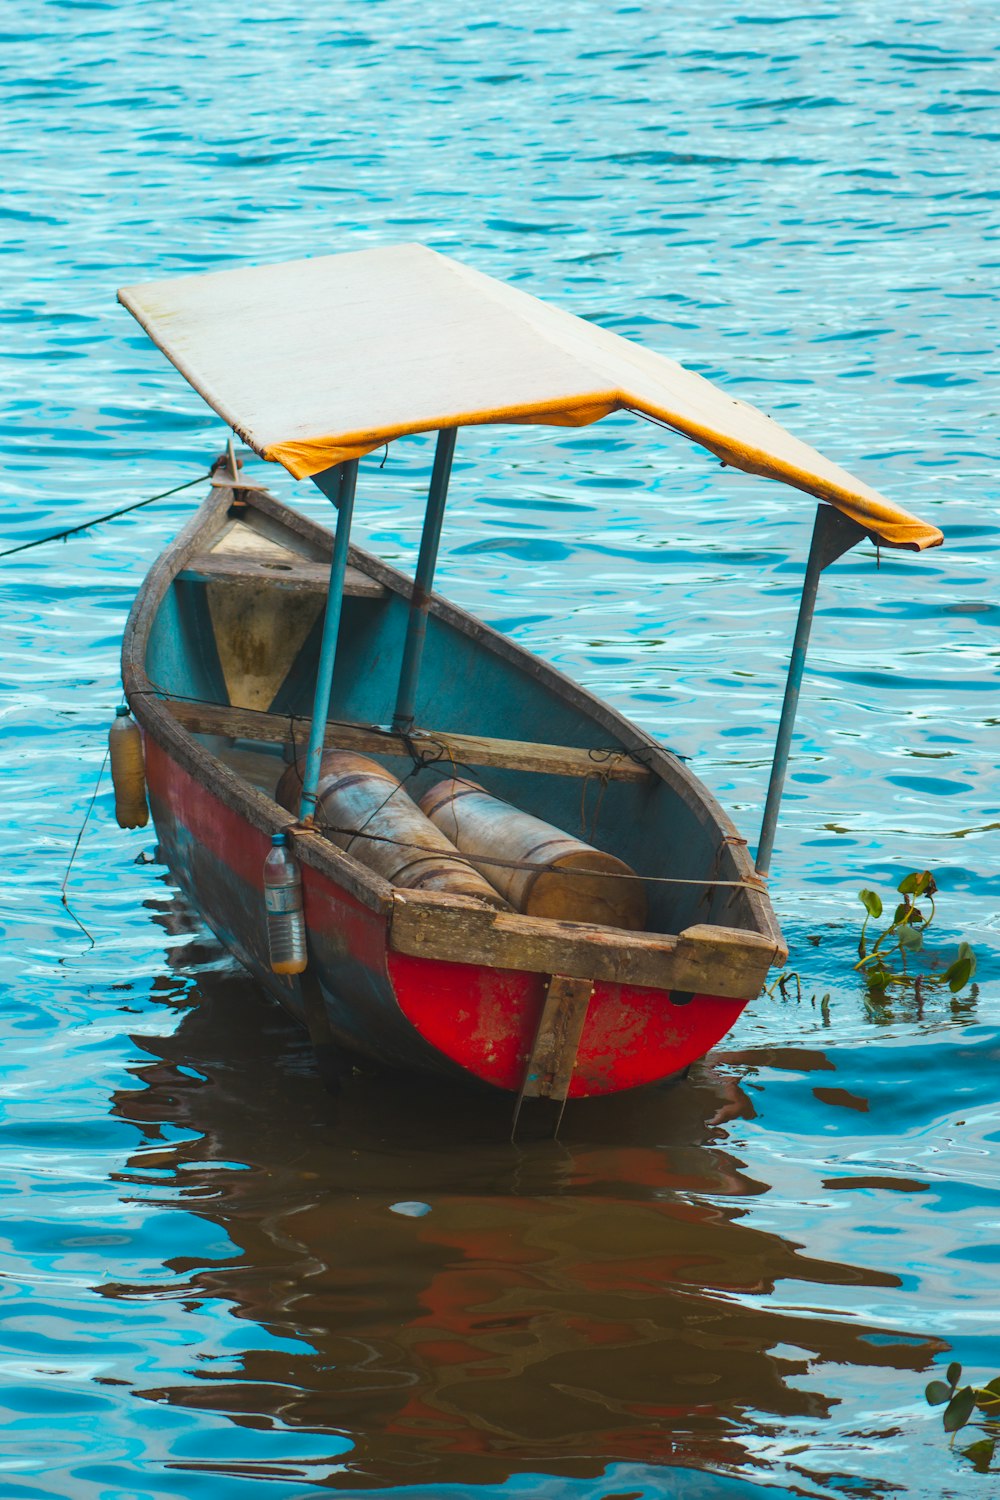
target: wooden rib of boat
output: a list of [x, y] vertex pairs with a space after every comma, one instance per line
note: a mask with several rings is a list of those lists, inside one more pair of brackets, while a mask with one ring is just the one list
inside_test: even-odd
[[[122, 651], [125, 694], [143, 733], [148, 793], [163, 855], [190, 902], [247, 969], [308, 1028], [320, 1056], [345, 1048], [396, 1066], [477, 1079], [522, 1096], [586, 1097], [646, 1084], [682, 1070], [723, 1036], [786, 952], [764, 882], [816, 586], [821, 570], [864, 536], [919, 551], [941, 535], [683, 368], [415, 246], [135, 287], [119, 295], [171, 360], [258, 453], [315, 482], [338, 508], [335, 534], [294, 513], [229, 463], [216, 468], [208, 500], [147, 576], [132, 611]], [[774, 476], [825, 499], [818, 512], [757, 865], [727, 816], [692, 771], [648, 735], [542, 661], [433, 593], [431, 584], [457, 427], [491, 421], [589, 422], [624, 406], [665, 421], [738, 466]], [[464, 896], [392, 885], [325, 835], [314, 819], [323, 747], [364, 751], [400, 777], [415, 797], [457, 768], [506, 801], [626, 861], [644, 883], [650, 913], [645, 932], [525, 915]], [[415, 581], [348, 544], [359, 456], [405, 432], [437, 430], [438, 442]], [[266, 933], [262, 870], [272, 834], [286, 830], [302, 871], [309, 965], [301, 976], [271, 972]], [[374, 350], [332, 376], [316, 328], [350, 334], [353, 319]], [[305, 751], [306, 777], [298, 818], [274, 799], [287, 762]]]

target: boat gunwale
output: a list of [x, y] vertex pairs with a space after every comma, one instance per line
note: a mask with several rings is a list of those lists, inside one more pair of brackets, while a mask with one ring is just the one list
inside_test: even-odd
[[[278, 500], [264, 486], [215, 476], [210, 493], [170, 545], [156, 558], [139, 587], [124, 631], [122, 650], [122, 675], [126, 696], [139, 723], [187, 772], [265, 835], [292, 829], [299, 858], [390, 922], [386, 943], [392, 947], [391, 924], [396, 888], [317, 832], [301, 828], [296, 817], [231, 770], [178, 721], [170, 709], [170, 694], [151, 681], [146, 671], [146, 655], [152, 622], [170, 587], [191, 557], [204, 549], [204, 536], [223, 521], [235, 500], [288, 528], [309, 546], [331, 556], [332, 533]], [[715, 829], [720, 839], [720, 857], [727, 854], [743, 887], [753, 925], [719, 930], [745, 934], [756, 948], [764, 938], [773, 946], [772, 963], [781, 963], [788, 954], [768, 896], [760, 885], [745, 843], [729, 816], [694, 773], [643, 730], [552, 665], [435, 593], [429, 599], [430, 612], [481, 647], [517, 666], [612, 736], [627, 753], [638, 753], [652, 774], [680, 797], [702, 825]], [[348, 563], [409, 603], [414, 582], [384, 561], [352, 545]], [[645, 940], [662, 939], [666, 954], [683, 934], [645, 933]], [[588, 937], [582, 926], [572, 935], [576, 944]], [[619, 929], [600, 927], [598, 931], [614, 936]], [[408, 901], [417, 893], [404, 891], [397, 894]], [[636, 935], [620, 932], [623, 944]], [[715, 881], [726, 878], [720, 868]], [[520, 916], [511, 914], [515, 928]]]

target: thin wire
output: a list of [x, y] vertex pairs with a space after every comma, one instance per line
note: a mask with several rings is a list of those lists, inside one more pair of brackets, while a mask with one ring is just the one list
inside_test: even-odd
[[[349, 853], [355, 837], [374, 838], [378, 836], [363, 833], [368, 825], [384, 808], [396, 793], [403, 790], [405, 783], [423, 766], [415, 762], [405, 778], [394, 785], [382, 802], [377, 805], [357, 830], [335, 830], [339, 832], [352, 834], [343, 852]], [[300, 789], [305, 784], [297, 758], [293, 763], [297, 774]], [[317, 823], [314, 815], [313, 826], [325, 832], [331, 827], [324, 822]], [[308, 831], [308, 825], [301, 825], [303, 831]], [[319, 802], [317, 802], [317, 812], [319, 809]], [[414, 847], [408, 845], [402, 847]]]
[[664, 421], [636, 408], [625, 407], [624, 410], [650, 423], [675, 434], [689, 439], [718, 458], [722, 468], [727, 468], [731, 466], [730, 460], [725, 459], [713, 448], [679, 427]]
[[55, 541], [61, 540], [92, 528], [201, 483], [205, 480], [211, 478], [211, 472], [206, 472], [187, 482], [148, 498], [67, 529], [5, 550], [0, 553], [0, 559]]
[[688, 436], [681, 429], [638, 409], [630, 407], [625, 407], [624, 410], [652, 424], [681, 436]]
[[[415, 740], [410, 744], [412, 734], [403, 734], [379, 725], [339, 719], [330, 716], [327, 721], [328, 729], [363, 729], [391, 741], [402, 739], [412, 759], [420, 759], [420, 767], [448, 761], [452, 766], [473, 770], [471, 764], [457, 759], [448, 738], [448, 733], [430, 730], [414, 731], [418, 736], [432, 742], [423, 750]], [[595, 770], [586, 774], [604, 779], [607, 773], [603, 768], [613, 769], [614, 763], [620, 759], [630, 759], [650, 770], [646, 757], [652, 747], [640, 745], [630, 749], [620, 746], [588, 747], [586, 752]], [[201, 696], [173, 692], [153, 683], [148, 689], [131, 689], [130, 698], [149, 697], [168, 706], [173, 701], [215, 708], [225, 707], [216, 699], [207, 699]], [[294, 728], [296, 723], [308, 724], [311, 716], [290, 710], [268, 711], [268, 717], [279, 717], [288, 721], [294, 748]], [[659, 746], [661, 752], [679, 760], [689, 759], [664, 746]], [[383, 754], [395, 753], [387, 749]]]
[[[466, 771], [474, 771], [467, 762], [456, 760], [445, 735], [435, 736], [440, 753], [434, 756], [429, 748], [421, 753], [420, 760], [365, 821], [360, 829], [339, 828], [316, 819], [313, 831], [349, 837], [348, 848], [359, 837], [408, 849], [423, 850], [424, 846], [363, 831], [397, 791], [418, 771], [436, 764], [450, 763], [453, 773], [459, 767]], [[725, 881], [714, 878], [686, 878], [616, 873], [614, 878], [659, 884], [733, 888], [764, 892], [769, 889], [763, 877], [757, 875], [744, 880]], [[448, 855], [474, 867], [480, 864], [512, 869], [537, 870], [539, 866], [530, 862], [509, 860], [477, 854], [474, 858], [457, 851]], [[174, 700], [219, 707], [217, 701], [184, 694], [172, 694], [159, 687], [153, 686], [148, 689], [133, 690], [130, 698], [153, 697], [167, 705]], [[589, 752], [592, 757], [601, 755], [612, 758], [633, 753], [621, 749], [600, 747]], [[304, 722], [307, 716], [286, 712], [279, 716], [288, 720], [294, 749], [294, 726], [296, 721]], [[580, 869], [558, 873], [586, 874], [608, 878], [607, 871]], [[334, 731], [338, 726], [358, 728], [356, 723], [331, 719], [327, 723]], [[722, 844], [736, 843], [745, 844], [746, 840], [725, 834]], [[385, 731], [387, 738], [399, 737], [390, 731]], [[716, 858], [717, 865], [723, 851], [721, 845]], [[377, 731], [380, 726], [361, 726]], [[594, 774], [605, 780], [599, 769]]]
[[[584, 875], [605, 879], [640, 881], [644, 883], [739, 888], [762, 892], [767, 889], [762, 877], [733, 881], [715, 879], [711, 877], [693, 878], [667, 877], [575, 867], [566, 869], [552, 865], [547, 872], [568, 877]], [[301, 830], [348, 837], [351, 842], [358, 838], [424, 853], [429, 852], [425, 846], [387, 836], [334, 825], [325, 821], [316, 821], [312, 830], [306, 829]], [[475, 868], [482, 865], [514, 870], [537, 870], [543, 867], [535, 862], [509, 859], [483, 854], [468, 855], [459, 850], [448, 851], [447, 857], [467, 864]], [[401, 782], [389, 797], [401, 788]]]
[[75, 841], [61, 886], [61, 901], [70, 917], [88, 939], [92, 947], [96, 946], [94, 938], [75, 914], [69, 905], [66, 894], [66, 890], [72, 867], [79, 849], [85, 830], [97, 798], [103, 776], [110, 754], [110, 743], [102, 761], [97, 780], [81, 826]]

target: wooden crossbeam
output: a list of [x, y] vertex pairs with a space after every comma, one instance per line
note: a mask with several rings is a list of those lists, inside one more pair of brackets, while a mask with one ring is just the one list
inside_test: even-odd
[[[280, 553], [276, 550], [275, 557], [230, 554], [211, 552], [196, 555], [188, 559], [180, 576], [186, 580], [211, 583], [224, 582], [257, 586], [264, 584], [284, 590], [326, 595], [329, 583], [330, 564]], [[388, 592], [384, 585], [350, 564], [346, 570], [344, 595], [377, 599], [385, 597]]]
[[[458, 734], [418, 730], [405, 737], [372, 726], [336, 723], [327, 728], [325, 747], [409, 758], [411, 744], [418, 753], [431, 752], [445, 764], [452, 758], [457, 765], [488, 766], [575, 777], [598, 775], [614, 780], [645, 782], [652, 773], [625, 751], [610, 752]], [[197, 704], [167, 699], [167, 705], [180, 724], [192, 733], [209, 734], [282, 745], [291, 741], [291, 727], [288, 716], [222, 705]], [[311, 720], [295, 718], [295, 740], [305, 747]]]

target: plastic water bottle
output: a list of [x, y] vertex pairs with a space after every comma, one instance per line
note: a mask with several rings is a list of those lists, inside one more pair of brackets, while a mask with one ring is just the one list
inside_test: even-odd
[[114, 788], [116, 819], [120, 827], [129, 829], [143, 827], [147, 824], [149, 815], [146, 794], [143, 744], [139, 727], [131, 716], [127, 704], [116, 708], [116, 717], [110, 728], [109, 739], [112, 780]]
[[272, 971], [278, 974], [297, 974], [306, 970], [307, 958], [301, 876], [298, 864], [288, 847], [285, 833], [272, 834], [272, 846], [265, 861], [263, 874], [270, 961]]

